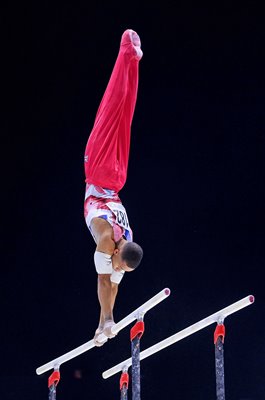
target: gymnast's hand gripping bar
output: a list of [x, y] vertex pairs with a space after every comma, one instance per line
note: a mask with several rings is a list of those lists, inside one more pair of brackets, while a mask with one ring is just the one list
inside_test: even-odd
[[[132, 322], [137, 319], [170, 295], [170, 288], [165, 288], [160, 292], [135, 310], [116, 324], [113, 326], [111, 330], [113, 334], [116, 334], [127, 326]], [[36, 374], [40, 375], [51, 369], [56, 368], [58, 369], [61, 364], [66, 362], [95, 347], [94, 339], [91, 340], [59, 357], [43, 365], [36, 369]], [[107, 337], [103, 334], [98, 337], [98, 341], [104, 341]]]

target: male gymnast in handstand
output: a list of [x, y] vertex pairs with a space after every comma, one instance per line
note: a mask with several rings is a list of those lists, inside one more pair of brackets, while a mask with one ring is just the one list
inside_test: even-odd
[[96, 243], [96, 250], [94, 256], [95, 267], [98, 274], [98, 297], [101, 309], [100, 314], [99, 325], [95, 333], [94, 340], [96, 346], [102, 346], [108, 339], [102, 343], [97, 340], [99, 335], [103, 332], [107, 338], [112, 338], [111, 328], [114, 324], [113, 310], [119, 285], [125, 272], [131, 272], [140, 264], [143, 254], [142, 248], [134, 242], [126, 211], [120, 199], [118, 194], [126, 182], [129, 154], [131, 127], [137, 96], [138, 84], [138, 74], [139, 62], [143, 55], [139, 35], [134, 31], [128, 28], [122, 35], [119, 52], [111, 76], [97, 112], [93, 128], [90, 134], [85, 151], [85, 165], [86, 186], [84, 212], [86, 223]]

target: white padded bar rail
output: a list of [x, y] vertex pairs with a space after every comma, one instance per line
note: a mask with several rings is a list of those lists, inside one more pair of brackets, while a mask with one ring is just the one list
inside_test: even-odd
[[[215, 322], [222, 323], [227, 316], [234, 313], [247, 306], [253, 303], [255, 299], [253, 295], [250, 295], [246, 297], [217, 312], [198, 322], [165, 339], [150, 347], [140, 353], [140, 361], [163, 349], [191, 335]], [[106, 379], [121, 371], [125, 368], [129, 368], [132, 363], [132, 359], [130, 358], [103, 372], [102, 377]]]
[[[170, 295], [170, 288], [165, 288], [160, 292], [120, 321], [112, 327], [112, 333], [116, 334], [127, 326], [132, 322], [137, 319]], [[43, 365], [36, 369], [36, 374], [40, 375], [51, 369], [58, 368], [62, 364], [66, 362], [95, 347], [94, 341], [93, 339], [59, 357]], [[106, 338], [106, 336], [102, 334], [98, 339], [100, 341], [104, 341]]]

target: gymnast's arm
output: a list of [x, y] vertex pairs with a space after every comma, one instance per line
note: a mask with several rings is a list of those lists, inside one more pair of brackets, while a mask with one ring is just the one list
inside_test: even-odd
[[[100, 265], [96, 267], [98, 274], [98, 294], [99, 302], [101, 307], [100, 320], [99, 326], [104, 325], [105, 321], [109, 320], [113, 320], [113, 308], [115, 301], [117, 293], [117, 285], [112, 285], [110, 278], [112, 272], [112, 268], [111, 257], [115, 249], [115, 243], [113, 237], [113, 230], [111, 226], [108, 222], [101, 218], [94, 218], [91, 223], [91, 228], [97, 244], [96, 251], [97, 257], [100, 257], [99, 263]], [[104, 267], [104, 263], [109, 263], [109, 267], [105, 266]], [[99, 269], [102, 268], [102, 271]]]

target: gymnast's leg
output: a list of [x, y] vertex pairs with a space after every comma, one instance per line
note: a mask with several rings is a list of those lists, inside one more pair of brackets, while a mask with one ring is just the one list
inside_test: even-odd
[[118, 191], [124, 186], [126, 180], [129, 151], [131, 125], [135, 107], [138, 85], [138, 67], [139, 61], [142, 55], [139, 36], [133, 30], [126, 30], [122, 36], [119, 53], [108, 84], [97, 113], [94, 125], [86, 146], [85, 155], [85, 164], [86, 182]]

